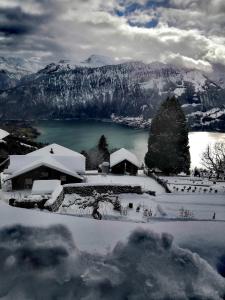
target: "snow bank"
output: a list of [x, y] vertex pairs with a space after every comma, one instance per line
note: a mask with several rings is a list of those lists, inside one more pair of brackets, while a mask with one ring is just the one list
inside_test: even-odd
[[62, 185], [60, 180], [35, 180], [33, 184], [32, 190], [31, 193], [33, 195], [52, 194], [55, 190], [55, 189]]
[[131, 234], [126, 243], [118, 243], [112, 251], [106, 255], [89, 254], [78, 250], [74, 243], [70, 233], [65, 226], [57, 225], [46, 228], [28, 227], [15, 225], [0, 229], [0, 296], [6, 300], [11, 299], [22, 299], [26, 300], [39, 299], [87, 299], [95, 300], [99, 299], [110, 300], [137, 299], [141, 300], [148, 299], [164, 300], [169, 299], [203, 299], [222, 300], [225, 294], [225, 280], [205, 261], [196, 254], [173, 245], [173, 237], [169, 234], [158, 234], [142, 229], [138, 229]]
[[8, 132], [2, 129], [0, 129], [0, 140], [2, 140], [6, 137], [10, 135]]

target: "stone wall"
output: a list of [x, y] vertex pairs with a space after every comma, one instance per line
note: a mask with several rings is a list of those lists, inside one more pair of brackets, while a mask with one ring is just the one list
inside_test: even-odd
[[137, 185], [89, 185], [65, 185], [64, 188], [64, 193], [67, 194], [78, 194], [81, 196], [91, 196], [95, 190], [99, 193], [106, 193], [110, 191], [114, 194], [131, 193], [142, 194], [142, 191], [141, 186]]

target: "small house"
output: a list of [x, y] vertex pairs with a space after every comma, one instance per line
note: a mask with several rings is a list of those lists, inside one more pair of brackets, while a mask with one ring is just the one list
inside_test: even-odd
[[64, 147], [57, 144], [52, 144], [40, 149], [25, 155], [10, 155], [10, 163], [8, 169], [4, 170], [2, 177], [2, 183], [7, 186], [8, 190], [30, 189], [32, 187], [34, 180], [60, 180], [62, 184], [82, 182], [85, 171], [85, 157], [81, 154]]
[[120, 150], [113, 152], [110, 156], [110, 164], [111, 172], [115, 174], [123, 174], [136, 175], [140, 166], [140, 163], [135, 155], [131, 152], [123, 148], [120, 149]]

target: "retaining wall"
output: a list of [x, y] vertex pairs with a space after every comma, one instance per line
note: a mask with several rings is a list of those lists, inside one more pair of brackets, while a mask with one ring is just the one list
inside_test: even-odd
[[90, 196], [92, 195], [95, 190], [99, 193], [106, 193], [110, 191], [114, 194], [131, 193], [142, 194], [142, 191], [141, 186], [137, 185], [90, 185], [84, 184], [86, 185], [64, 185], [64, 193], [67, 194], [78, 194], [81, 196]]

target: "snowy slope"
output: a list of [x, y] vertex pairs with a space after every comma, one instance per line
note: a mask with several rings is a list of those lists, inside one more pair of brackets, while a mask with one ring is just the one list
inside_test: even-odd
[[86, 219], [20, 209], [11, 207], [5, 204], [0, 204], [0, 241], [1, 245], [0, 254], [1, 259], [0, 272], [0, 293], [4, 300], [15, 299], [52, 299], [56, 298], [68, 300], [75, 299], [109, 300], [114, 299], [121, 300], [126, 299], [156, 299], [160, 300], [171, 299], [199, 299], [222, 300], [225, 294], [225, 279], [220, 275], [223, 275], [223, 258], [225, 244], [224, 235], [224, 223], [200, 222], [167, 222], [138, 225], [131, 223], [89, 220]]
[[0, 57], [0, 89], [6, 89], [15, 87], [23, 76], [36, 72], [43, 67], [43, 66], [37, 58], [26, 59], [18, 57]]

